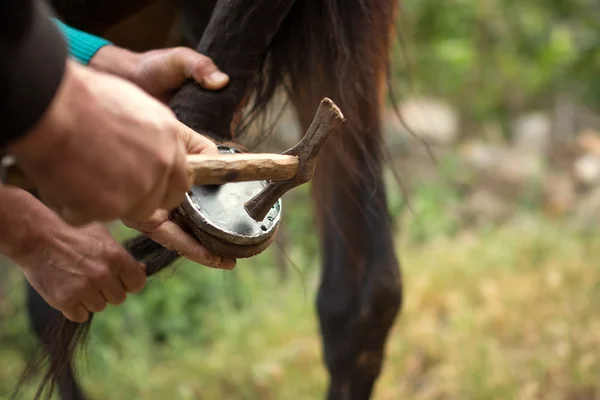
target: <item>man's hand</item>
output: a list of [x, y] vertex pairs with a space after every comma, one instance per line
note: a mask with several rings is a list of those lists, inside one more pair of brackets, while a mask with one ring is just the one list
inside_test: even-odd
[[189, 48], [181, 47], [155, 50], [143, 53], [136, 53], [114, 46], [103, 46], [92, 58], [89, 65], [93, 68], [116, 75], [133, 82], [153, 96], [163, 102], [168, 101], [175, 91], [181, 87], [186, 80], [194, 80], [203, 87], [210, 90], [217, 90], [226, 86], [229, 81], [229, 76], [219, 70], [211, 59]]
[[[167, 210], [158, 210], [148, 219], [123, 219], [123, 223], [130, 228], [135, 229], [145, 234], [156, 242], [190, 260], [210, 267], [229, 270], [235, 267], [235, 260], [223, 258], [212, 253], [184, 231], [175, 223], [169, 220]], [[207, 146], [204, 138], [191, 130], [182, 130], [180, 138], [184, 144], [188, 152], [192, 154], [218, 154], [217, 146]]]
[[[193, 79], [205, 88], [212, 90], [224, 87], [230, 78], [218, 69], [211, 59], [188, 48], [179, 48], [155, 50], [144, 53], [136, 53], [114, 46], [105, 46], [97, 52], [90, 61], [90, 66], [99, 70], [118, 75], [133, 82], [158, 99], [166, 102], [177, 89], [188, 79]], [[192, 261], [214, 268], [231, 269], [236, 265], [234, 260], [224, 259], [210, 252], [195, 239], [186, 233], [176, 224], [168, 219], [168, 210], [158, 210], [149, 218], [124, 218], [123, 222], [129, 227], [145, 234], [158, 243]], [[216, 145], [205, 137], [189, 129], [182, 129], [178, 132], [188, 154], [211, 153], [218, 153]]]
[[[181, 139], [181, 132], [189, 129], [177, 120], [171, 110], [145, 93], [135, 85], [116, 77], [97, 72], [69, 60], [63, 82], [48, 111], [34, 129], [9, 147], [9, 151], [14, 154], [21, 168], [59, 208], [59, 213], [71, 224], [83, 224], [93, 221], [108, 221], [125, 217], [136, 219], [148, 218], [158, 209], [171, 209], [179, 205], [190, 185], [187, 169], [185, 146]], [[211, 142], [203, 137], [206, 146], [216, 146]]]
[[48, 304], [62, 312], [70, 320], [81, 323], [87, 320], [90, 312], [101, 312], [108, 303], [117, 305], [125, 301], [127, 292], [134, 293], [140, 291], [146, 283], [145, 266], [132, 258], [112, 237], [105, 227], [100, 224], [93, 224], [83, 228], [75, 228], [67, 224], [53, 212], [27, 192], [17, 188], [6, 186], [0, 188], [0, 225], [9, 228], [0, 230], [0, 250], [21, 267], [27, 280]]

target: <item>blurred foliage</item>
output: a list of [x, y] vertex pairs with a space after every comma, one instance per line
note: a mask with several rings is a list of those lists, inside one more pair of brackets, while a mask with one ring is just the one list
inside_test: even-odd
[[[600, 231], [580, 236], [566, 223], [546, 221], [533, 213], [524, 213], [509, 224], [487, 232], [463, 232], [450, 238], [433, 230], [429, 241], [415, 248], [406, 234], [396, 243], [402, 257], [406, 296], [402, 317], [391, 332], [387, 348], [388, 354], [374, 399], [382, 400], [405, 398], [420, 400], [436, 398], [455, 399], [593, 399], [600, 393], [597, 377], [600, 367], [597, 312], [600, 308], [600, 271], [596, 266], [600, 251]], [[321, 399], [327, 383], [318, 334], [318, 323], [312, 307], [317, 281], [313, 274], [305, 294], [301, 279], [290, 279], [285, 285], [277, 282], [266, 253], [255, 260], [244, 262], [231, 274], [182, 263], [177, 270], [153, 280], [141, 294], [132, 296], [120, 307], [110, 307], [95, 319], [86, 365], [81, 361], [81, 381], [92, 398], [129, 399]], [[2, 307], [5, 324], [18, 326], [20, 331], [5, 332], [0, 349], [0, 398], [7, 398], [31, 348], [13, 345], [14, 341], [31, 344], [29, 332], [24, 329], [22, 304], [16, 297]], [[10, 280], [13, 294], [20, 292], [20, 278], [14, 269]], [[31, 398], [31, 391], [26, 391], [24, 399]]]
[[417, 93], [438, 96], [450, 101], [468, 122], [479, 122], [492, 119], [505, 120], [512, 112], [551, 106], [556, 94], [569, 93], [583, 99], [592, 107], [600, 107], [600, 3], [595, 0], [446, 0], [401, 0], [402, 9], [398, 24], [398, 32], [402, 45], [395, 49], [394, 89], [403, 96]]

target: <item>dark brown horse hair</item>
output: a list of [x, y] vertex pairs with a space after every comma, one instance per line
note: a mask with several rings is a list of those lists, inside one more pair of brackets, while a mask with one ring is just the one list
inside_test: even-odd
[[[378, 178], [381, 172], [380, 160], [384, 159], [379, 112], [387, 78], [389, 89], [389, 52], [396, 7], [394, 0], [358, 0], [352, 4], [347, 0], [296, 0], [262, 57], [259, 70], [255, 73], [251, 83], [252, 104], [246, 117], [238, 127], [235, 138], [241, 138], [253, 120], [265, 113], [278, 88], [284, 88], [294, 105], [305, 113], [298, 117], [303, 124], [309, 123], [321, 98], [327, 96], [343, 109], [347, 119], [342, 131], [329, 140], [327, 159], [334, 167], [324, 168], [320, 177], [316, 175], [313, 181], [315, 196], [320, 197], [318, 212], [324, 214], [323, 206], [335, 204], [336, 193], [332, 192], [333, 180], [324, 178], [327, 174], [339, 173], [335, 183], [345, 195], [344, 208], [328, 221], [338, 232], [341, 241], [346, 242], [349, 253], [356, 253], [357, 268], [361, 268], [371, 251], [360, 235], [364, 234], [361, 224], [351, 218], [342, 218], [343, 214], [360, 210], [364, 199], [359, 197], [381, 190]], [[46, 360], [48, 364], [34, 399], [50, 398], [62, 374], [68, 367], [73, 367], [74, 354], [85, 346], [93, 315], [83, 324], [72, 323], [61, 315], [50, 328], [31, 361], [26, 367], [12, 397]], [[171, 265], [179, 256], [142, 234], [122, 244], [131, 255], [147, 264], [147, 275], [151, 276]], [[207, 54], [220, 66], [230, 54]], [[225, 71], [233, 76], [241, 65]], [[190, 104], [190, 108], [203, 109], [196, 104]], [[210, 101], [224, 100], [216, 95]]]

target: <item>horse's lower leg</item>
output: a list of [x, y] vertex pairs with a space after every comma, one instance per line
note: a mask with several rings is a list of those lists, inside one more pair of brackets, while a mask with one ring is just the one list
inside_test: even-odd
[[[313, 195], [315, 199], [317, 221], [320, 226], [323, 257], [321, 283], [318, 290], [317, 307], [324, 350], [325, 361], [330, 374], [330, 384], [328, 398], [332, 400], [368, 399], [379, 375], [384, 358], [385, 344], [390, 329], [401, 306], [402, 296], [401, 276], [394, 251], [391, 227], [387, 210], [382, 173], [382, 164], [377, 151], [377, 138], [364, 132], [351, 132], [355, 125], [355, 117], [345, 114], [349, 124], [330, 140], [320, 157], [313, 181]], [[354, 140], [366, 139], [359, 146]]]
[[[48, 305], [44, 299], [37, 293], [29, 283], [26, 283], [27, 287], [27, 306], [28, 316], [33, 330], [36, 336], [43, 346], [47, 344], [45, 341], [46, 337], [44, 335], [54, 320], [61, 315], [59, 311]], [[86, 397], [76, 380], [74, 373], [70, 365], [61, 375], [58, 381], [58, 387], [59, 395], [61, 400], [85, 400]]]
[[340, 130], [330, 139], [319, 158], [312, 184], [316, 215], [321, 237], [322, 261], [322, 275], [317, 297], [317, 304], [325, 361], [330, 374], [329, 400], [364, 400], [370, 397], [384, 361], [386, 340], [402, 304], [402, 284], [399, 266], [394, 250], [390, 217], [388, 213], [383, 176], [383, 141], [380, 121], [388, 56], [387, 34], [383, 31], [391, 22], [392, 6], [377, 8], [383, 4], [371, 2], [371, 15], [354, 15], [343, 20], [351, 27], [350, 21], [363, 21], [368, 28], [358, 30], [362, 36], [349, 41], [347, 49], [362, 49], [361, 53], [347, 53], [345, 60], [341, 50], [327, 56], [327, 49], [320, 49], [323, 55], [315, 60], [313, 70], [321, 72], [294, 87], [294, 101], [302, 126], [307, 127], [321, 98], [328, 95], [339, 106], [346, 119]]
[[365, 175], [350, 188], [339, 184], [339, 177], [334, 181], [332, 176], [326, 181], [316, 182], [314, 191], [322, 191], [326, 183], [333, 188], [327, 196], [321, 197], [324, 193], [314, 193], [322, 203], [318, 204], [317, 215], [322, 225], [323, 270], [317, 300], [317, 307], [324, 348], [324, 356], [330, 375], [329, 400], [369, 399], [382, 366], [387, 336], [401, 305], [402, 295], [399, 267], [394, 254], [381, 174], [371, 174], [367, 171], [374, 166], [363, 164], [361, 169]]

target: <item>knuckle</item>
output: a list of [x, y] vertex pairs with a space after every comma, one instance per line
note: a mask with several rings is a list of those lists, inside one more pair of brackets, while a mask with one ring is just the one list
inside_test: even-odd
[[115, 218], [115, 216], [120, 216], [128, 209], [126, 202], [119, 198], [123, 196], [111, 196], [103, 199], [99, 199], [98, 203], [99, 207], [96, 213], [99, 219], [103, 220]]
[[209, 75], [207, 74], [211, 73], [217, 69], [212, 59], [208, 57], [203, 55], [200, 55], [194, 63], [194, 69], [204, 75]]
[[177, 119], [177, 117], [174, 111], [167, 107], [163, 107], [161, 108], [165, 119], [171, 121], [176, 121]]
[[108, 266], [112, 272], [118, 271], [121, 267], [121, 265], [125, 260], [126, 252], [123, 247], [118, 244], [114, 243], [110, 243], [105, 246], [104, 250], [105, 252], [105, 256], [108, 261]]
[[177, 134], [176, 127], [177, 128], [174, 124], [170, 124], [165, 127], [164, 131], [166, 134], [161, 138], [162, 140], [158, 141], [153, 155], [153, 161], [157, 168], [158, 168], [162, 171], [169, 168], [172, 165], [174, 157], [174, 149], [177, 139], [176, 132]]
[[83, 297], [91, 288], [95, 287], [96, 283], [98, 282], [97, 277], [97, 273], [93, 272], [88, 274], [84, 279], [84, 283], [78, 288], [77, 292], [77, 296], [79, 297]]
[[157, 165], [161, 170], [162, 171], [169, 169], [170, 167], [173, 163], [173, 157], [168, 154], [168, 153], [164, 151], [159, 153], [156, 156], [156, 161]]
[[54, 302], [58, 308], [63, 308], [67, 306], [71, 301], [72, 296], [68, 292], [64, 291], [61, 291], [54, 295]]
[[91, 281], [96, 284], [104, 284], [110, 281], [111, 280], [113, 275], [111, 270], [106, 266], [102, 267], [104, 268], [99, 268], [95, 270], [94, 271], [91, 275]]
[[192, 50], [188, 48], [181, 46], [177, 46], [172, 49], [172, 55], [174, 55], [176, 57], [185, 57], [192, 53]]

